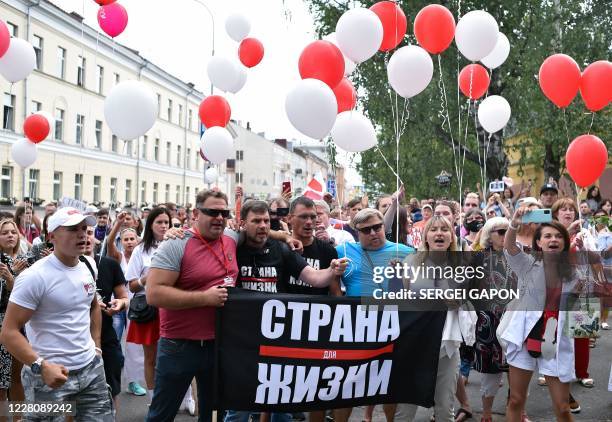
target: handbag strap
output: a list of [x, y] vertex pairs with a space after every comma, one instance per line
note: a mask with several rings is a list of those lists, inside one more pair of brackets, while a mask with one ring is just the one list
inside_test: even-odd
[[87, 267], [91, 274], [94, 281], [96, 281], [96, 277], [95, 272], [89, 261], [85, 258], [87, 257], [81, 255], [80, 257], [79, 255], [79, 261], [83, 262]]

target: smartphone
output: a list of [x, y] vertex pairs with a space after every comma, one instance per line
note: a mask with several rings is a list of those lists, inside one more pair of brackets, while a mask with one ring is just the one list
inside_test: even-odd
[[537, 209], [528, 212], [522, 216], [522, 223], [547, 223], [552, 222], [552, 214], [550, 209]]
[[291, 194], [291, 183], [290, 181], [286, 181], [282, 183], [282, 193], [288, 192], [287, 193]]
[[504, 182], [502, 181], [494, 181], [489, 183], [489, 192], [503, 192], [504, 190]]

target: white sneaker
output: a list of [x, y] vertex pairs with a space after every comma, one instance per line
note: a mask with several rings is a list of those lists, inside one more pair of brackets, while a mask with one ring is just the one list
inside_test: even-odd
[[601, 328], [604, 330], [610, 330], [610, 327], [608, 323], [607, 322], [603, 322], [602, 324], [601, 322]]
[[186, 410], [191, 416], [195, 416], [195, 401], [193, 398], [189, 397], [188, 398], [184, 400]]

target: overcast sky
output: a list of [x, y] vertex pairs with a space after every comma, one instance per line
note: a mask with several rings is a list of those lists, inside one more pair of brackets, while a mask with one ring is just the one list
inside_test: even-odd
[[[233, 12], [241, 12], [251, 20], [251, 31], [249, 36], [257, 38], [263, 43], [265, 50], [264, 59], [259, 65], [248, 70], [248, 78], [245, 87], [238, 93], [225, 95], [232, 106], [232, 119], [250, 122], [252, 130], [265, 133], [267, 138], [308, 139], [295, 130], [289, 122], [284, 110], [285, 95], [300, 78], [297, 66], [299, 54], [306, 45], [315, 39], [313, 21], [303, 0], [202, 0], [212, 12], [215, 22], [215, 55], [236, 56], [238, 45], [225, 32], [225, 18]], [[206, 67], [211, 56], [212, 22], [204, 7], [193, 0], [119, 0], [128, 12], [129, 22], [125, 32], [116, 38], [118, 42], [137, 50], [146, 58], [185, 81], [195, 83], [197, 88], [206, 94], [210, 93], [210, 84], [206, 72]], [[93, 0], [50, 0], [67, 11], [74, 11], [84, 16], [88, 25], [98, 29], [96, 14], [99, 7]], [[350, 171], [349, 182], [358, 183], [360, 179], [355, 171]], [[215, 89], [215, 94], [223, 93]], [[340, 159], [346, 165], [346, 159]]]

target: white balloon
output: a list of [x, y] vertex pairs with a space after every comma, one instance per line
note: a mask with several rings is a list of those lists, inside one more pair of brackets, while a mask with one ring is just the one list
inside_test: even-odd
[[216, 168], [215, 167], [211, 167], [205, 171], [204, 177], [205, 183], [211, 184], [216, 182], [218, 178], [218, 172]]
[[220, 127], [211, 127], [205, 131], [201, 138], [201, 151], [208, 160], [214, 164], [221, 164], [234, 155], [234, 148], [233, 139], [230, 133], [227, 129]]
[[468, 60], [475, 61], [481, 60], [492, 52], [497, 42], [499, 30], [495, 18], [488, 13], [482, 10], [470, 11], [460, 19], [456, 27], [455, 38], [456, 45], [460, 51]]
[[492, 52], [481, 60], [484, 65], [491, 69], [494, 69], [500, 66], [505, 62], [509, 55], [510, 49], [510, 44], [508, 39], [503, 33], [499, 32], [497, 42]]
[[225, 24], [226, 31], [231, 38], [236, 42], [240, 42], [247, 37], [250, 32], [251, 26], [249, 19], [244, 15], [240, 13], [233, 13], [227, 17]]
[[381, 45], [383, 37], [383, 27], [381, 22], [377, 15], [369, 9], [363, 8], [355, 8], [347, 11], [341, 16], [336, 25], [336, 36], [339, 47], [343, 54], [356, 63], [360, 63], [365, 61], [371, 57], [377, 52]]
[[147, 133], [153, 126], [156, 120], [158, 106], [156, 96], [152, 91], [145, 83], [134, 80], [127, 80], [113, 87], [106, 99], [104, 105], [104, 113], [106, 121], [114, 135], [123, 140], [133, 140]]
[[240, 74], [239, 70], [235, 62], [234, 62], [228, 58], [219, 56], [213, 56], [209, 62], [207, 68], [208, 77], [212, 84], [217, 88], [225, 92], [230, 91], [238, 85]]
[[478, 111], [478, 118], [481, 125], [487, 132], [494, 133], [505, 127], [511, 116], [511, 107], [506, 99], [497, 95], [487, 97], [479, 106]]
[[[354, 62], [348, 58], [343, 54], [344, 61], [345, 63], [344, 76], [348, 76], [355, 70], [356, 66], [355, 62]], [[339, 49], [335, 31], [333, 32], [322, 38], [323, 39], [332, 43], [336, 45]]]
[[241, 64], [242, 63], [233, 63], [236, 67], [237, 77], [233, 86], [228, 91], [235, 94], [241, 90], [244, 86], [247, 80], [247, 71], [246, 67]]
[[405, 98], [410, 98], [422, 92], [429, 84], [433, 75], [433, 62], [430, 55], [422, 47], [412, 45], [402, 47], [394, 52], [388, 63], [387, 69], [388, 79], [390, 84], [399, 95]]
[[8, 50], [6, 52], [0, 59], [0, 74], [2, 74], [6, 80], [13, 83], [24, 79], [28, 77], [36, 66], [36, 56], [33, 46], [25, 40], [18, 38], [11, 38]]
[[369, 149], [373, 147], [377, 144], [377, 139], [375, 130], [370, 120], [360, 113], [353, 111], [346, 111], [338, 114], [334, 127], [331, 132], [332, 138], [337, 145], [344, 150], [350, 152], [361, 152]]
[[36, 161], [37, 157], [37, 145], [24, 138], [13, 143], [11, 150], [11, 154], [13, 159], [17, 164], [23, 168], [29, 167], [31, 165]]
[[55, 135], [55, 118], [49, 112], [45, 111], [40, 111], [34, 114], [36, 114], [42, 115], [44, 117], [48, 120], [50, 130], [49, 131], [49, 135], [47, 138], [56, 136]]
[[337, 115], [337, 103], [335, 95], [329, 86], [321, 81], [316, 79], [305, 79], [298, 82], [286, 97], [285, 108], [288, 117], [292, 125], [299, 131], [305, 135], [315, 139], [322, 139], [329, 133], [333, 126]]

